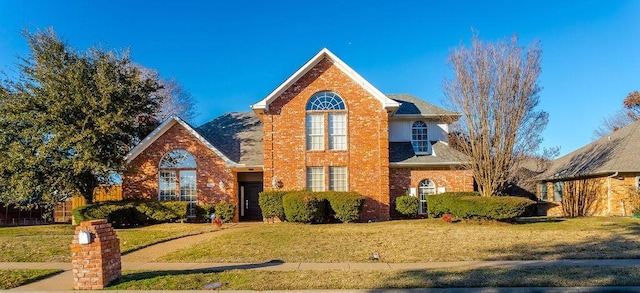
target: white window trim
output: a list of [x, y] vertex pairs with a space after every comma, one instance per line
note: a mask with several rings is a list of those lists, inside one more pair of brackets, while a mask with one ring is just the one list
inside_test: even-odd
[[[430, 179], [427, 178], [420, 181], [418, 185], [418, 197], [419, 201], [418, 212], [420, 214], [425, 214], [427, 213], [426, 208], [426, 196], [436, 194], [436, 186], [434, 181]], [[427, 186], [423, 186], [423, 182], [424, 183], [428, 181], [431, 184]], [[431, 191], [431, 193], [425, 192], [422, 191], [429, 190]], [[423, 207], [423, 202], [425, 207], [424, 209]]]
[[[306, 114], [306, 149], [309, 150], [324, 150], [324, 139], [325, 135], [324, 114]], [[316, 139], [320, 138], [320, 143], [318, 144], [314, 143], [314, 138]]]
[[[308, 166], [306, 170], [306, 185], [308, 190], [313, 191], [320, 192], [325, 191], [325, 174], [324, 167], [320, 166]], [[321, 186], [314, 186], [313, 182], [319, 182]], [[315, 176], [319, 176], [322, 178], [315, 178], [315, 181], [314, 179], [314, 174]]]
[[[346, 113], [328, 113], [329, 135], [329, 150], [347, 150], [347, 120]], [[336, 117], [341, 117], [337, 121], [341, 122], [340, 127], [335, 127]], [[336, 147], [336, 143], [334, 141], [335, 138], [342, 138], [342, 140]]]

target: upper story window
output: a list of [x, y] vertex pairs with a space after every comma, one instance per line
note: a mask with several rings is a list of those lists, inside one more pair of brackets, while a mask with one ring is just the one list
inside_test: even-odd
[[429, 145], [427, 128], [427, 124], [422, 121], [417, 121], [412, 124], [412, 144], [415, 154], [429, 154]]
[[[327, 91], [323, 91], [312, 96], [307, 103], [306, 108], [307, 112], [306, 119], [306, 146], [307, 150], [324, 150], [327, 142], [330, 150], [347, 150], [347, 120], [345, 104], [343, 100], [337, 94]], [[328, 133], [328, 138], [325, 137], [325, 133]]]

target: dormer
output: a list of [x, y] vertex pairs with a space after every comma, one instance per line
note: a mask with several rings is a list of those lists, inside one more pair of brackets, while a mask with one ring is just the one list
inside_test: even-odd
[[433, 144], [440, 142], [448, 143], [449, 124], [457, 120], [460, 116], [460, 114], [443, 109], [409, 94], [390, 94], [386, 96], [399, 103], [401, 107], [390, 117], [389, 128], [389, 141], [393, 143], [410, 142], [415, 155], [420, 156], [433, 154]]

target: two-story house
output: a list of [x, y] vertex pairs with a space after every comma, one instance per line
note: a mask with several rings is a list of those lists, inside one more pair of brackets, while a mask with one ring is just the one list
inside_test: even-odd
[[463, 168], [468, 158], [448, 146], [449, 124], [458, 118], [459, 114], [442, 109], [410, 95], [385, 95], [327, 49], [323, 49], [306, 63], [265, 98], [251, 106], [252, 112], [226, 114], [196, 128], [175, 117], [165, 121], [126, 156], [131, 169], [123, 177], [124, 198], [156, 198], [160, 200], [185, 200], [192, 204], [225, 201], [237, 203], [239, 220], [261, 220], [261, 214], [258, 205], [258, 193], [263, 190], [281, 189], [286, 190], [308, 189], [315, 191], [333, 190], [340, 191], [354, 191], [366, 196], [362, 220], [387, 220], [395, 216], [393, 205], [398, 196], [409, 194], [419, 197], [421, 214], [425, 212], [427, 195], [449, 191], [473, 191], [472, 171]]

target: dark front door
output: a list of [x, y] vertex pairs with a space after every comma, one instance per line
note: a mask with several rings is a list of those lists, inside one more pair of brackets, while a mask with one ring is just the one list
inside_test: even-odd
[[239, 197], [240, 201], [240, 219], [244, 221], [262, 221], [262, 214], [258, 202], [258, 194], [263, 190], [263, 186], [262, 182], [240, 182], [240, 193]]

